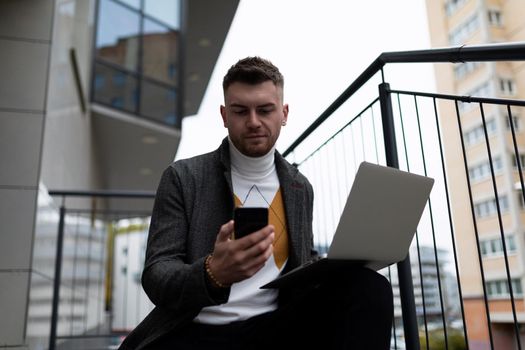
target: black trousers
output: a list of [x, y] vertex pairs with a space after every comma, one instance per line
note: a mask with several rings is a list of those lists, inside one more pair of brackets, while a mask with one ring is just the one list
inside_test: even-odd
[[150, 349], [198, 350], [203, 349], [225, 350], [248, 349], [256, 350], [263, 349], [360, 349], [385, 350], [389, 349], [393, 314], [393, 302], [391, 286], [386, 278], [374, 271], [364, 268], [353, 268], [352, 270], [331, 277], [313, 286], [307, 287], [276, 310], [244, 321], [235, 322], [225, 325], [210, 325], [191, 323], [179, 328], [151, 345]]

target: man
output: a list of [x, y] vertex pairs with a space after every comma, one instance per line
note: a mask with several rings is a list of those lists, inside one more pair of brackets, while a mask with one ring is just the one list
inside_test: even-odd
[[[315, 258], [312, 228], [313, 190], [307, 179], [274, 149], [282, 127], [287, 123], [289, 107], [283, 103], [283, 78], [277, 67], [268, 61], [257, 57], [248, 57], [233, 65], [224, 78], [223, 85], [225, 104], [219, 108], [228, 135], [216, 151], [174, 163], [163, 173], [158, 189], [152, 216], [142, 282], [144, 289], [156, 307], [122, 344], [122, 349], [228, 349], [307, 348], [320, 347], [324, 349], [389, 349], [392, 320], [392, 293], [388, 281], [376, 272], [363, 268], [350, 270], [306, 286], [283, 290], [266, 290], [258, 288], [281, 274]], [[239, 206], [265, 206], [269, 208], [269, 225], [242, 238], [233, 239], [234, 223], [232, 219], [233, 208]]]

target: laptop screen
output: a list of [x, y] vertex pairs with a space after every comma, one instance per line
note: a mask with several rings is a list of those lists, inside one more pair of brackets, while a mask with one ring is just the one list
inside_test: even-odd
[[328, 252], [328, 259], [348, 259], [391, 263], [399, 261], [405, 258], [430, 194], [434, 182], [432, 178], [410, 173], [393, 168], [362, 162], [357, 173]]

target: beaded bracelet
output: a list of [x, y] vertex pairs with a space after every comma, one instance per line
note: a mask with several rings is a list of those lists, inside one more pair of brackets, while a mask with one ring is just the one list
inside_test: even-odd
[[205, 262], [205, 268], [207, 273], [210, 278], [218, 287], [222, 288], [226, 288], [227, 286], [218, 281], [214, 275], [213, 274], [210, 268], [210, 261], [212, 257], [212, 254], [211, 254], [207, 256]]

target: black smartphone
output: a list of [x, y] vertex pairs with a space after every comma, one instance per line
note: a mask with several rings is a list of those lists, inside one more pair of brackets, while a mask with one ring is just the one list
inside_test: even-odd
[[264, 227], [268, 225], [268, 208], [262, 207], [238, 207], [234, 209], [234, 238], [236, 239], [241, 238], [249, 234], [259, 230]]

